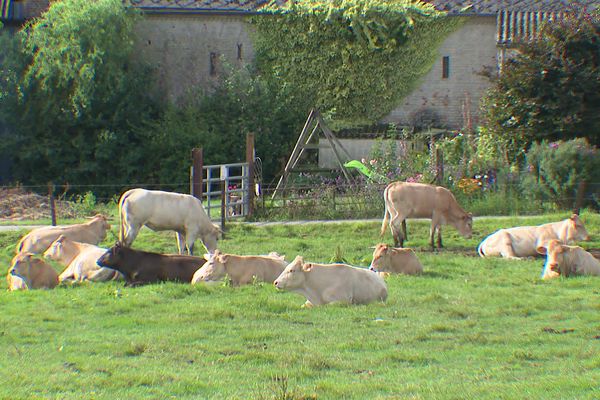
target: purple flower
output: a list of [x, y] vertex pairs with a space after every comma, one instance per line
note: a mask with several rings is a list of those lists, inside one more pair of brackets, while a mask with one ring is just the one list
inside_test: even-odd
[[553, 142], [549, 144], [549, 147], [553, 149], [555, 149], [559, 147], [559, 146], [558, 142]]

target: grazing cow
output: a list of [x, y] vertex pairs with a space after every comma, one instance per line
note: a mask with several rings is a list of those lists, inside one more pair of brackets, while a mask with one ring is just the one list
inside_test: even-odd
[[108, 222], [106, 217], [99, 213], [86, 223], [62, 226], [52, 226], [37, 228], [25, 235], [19, 242], [16, 248], [16, 253], [29, 253], [40, 254], [44, 252], [61, 234], [71, 240], [84, 243], [97, 244], [106, 238], [107, 233], [111, 227]]
[[434, 237], [437, 230], [437, 248], [442, 248], [441, 225], [453, 225], [464, 238], [470, 238], [472, 233], [472, 214], [463, 210], [457, 202], [454, 196], [448, 189], [438, 186], [418, 183], [400, 182], [395, 182], [388, 185], [384, 191], [385, 210], [381, 230], [381, 236], [384, 235], [388, 223], [393, 236], [395, 247], [403, 247], [403, 243], [406, 238], [406, 230], [405, 219], [410, 218], [431, 218], [430, 239], [431, 248], [434, 249]]
[[58, 285], [58, 274], [51, 266], [42, 260], [34, 257], [34, 254], [30, 253], [19, 253], [13, 258], [9, 272], [9, 274], [22, 279], [26, 288], [30, 289], [53, 288]]
[[195, 239], [199, 237], [210, 254], [217, 249], [217, 241], [221, 233], [220, 228], [210, 220], [204, 209], [201, 201], [191, 195], [143, 189], [130, 189], [122, 195], [119, 202], [120, 225], [119, 240], [125, 247], [130, 247], [142, 226], [146, 226], [155, 231], [170, 230], [176, 231], [179, 254], [184, 254], [186, 250], [192, 256]]
[[562, 244], [559, 240], [554, 239], [549, 241], [544, 245], [537, 248], [538, 253], [547, 256], [542, 275], [542, 279], [548, 279], [555, 278], [561, 275], [567, 277], [574, 275], [591, 275], [600, 276], [600, 260], [596, 259], [593, 255], [578, 246], [571, 246]]
[[118, 272], [112, 269], [98, 267], [97, 260], [108, 250], [91, 244], [75, 242], [62, 235], [44, 252], [44, 257], [58, 262], [67, 268], [59, 275], [59, 281], [62, 282], [67, 280], [82, 281], [87, 280], [97, 282], [102, 282], [112, 280], [123, 279], [122, 275]]
[[423, 267], [413, 250], [409, 248], [393, 248], [384, 244], [378, 244], [374, 249], [372, 262], [370, 268], [373, 271], [380, 272], [399, 273], [411, 275], [423, 273]]
[[325, 264], [305, 263], [301, 256], [297, 256], [284, 270], [274, 282], [276, 288], [297, 292], [305, 296], [307, 300], [304, 306], [309, 307], [336, 302], [355, 304], [364, 304], [379, 300], [384, 302], [387, 298], [387, 287], [384, 280], [378, 274], [366, 269], [353, 267], [345, 264]]
[[560, 241], [564, 244], [569, 244], [575, 241], [582, 240], [588, 240], [589, 236], [580, 218], [575, 213], [571, 217], [562, 221], [553, 223], [549, 223], [538, 226], [530, 226], [516, 227], [498, 230], [487, 237], [478, 245], [478, 252], [481, 257], [496, 256], [512, 259], [517, 259], [525, 257], [532, 257], [537, 255], [537, 248], [541, 246], [550, 240], [555, 239]]
[[131, 286], [166, 281], [171, 281], [190, 282], [194, 274], [205, 262], [204, 258], [185, 255], [166, 255], [132, 249], [117, 243], [100, 257], [97, 262], [99, 266], [116, 270], [123, 274], [127, 284]]
[[205, 265], [197, 271], [192, 279], [192, 285], [199, 282], [216, 281], [221, 279], [227, 274], [231, 280], [233, 285], [237, 286], [252, 283], [254, 279], [259, 281], [272, 283], [283, 271], [287, 265], [283, 257], [277, 257], [272, 255], [266, 256], [244, 256], [222, 253], [217, 249], [214, 254], [210, 254], [204, 255], [207, 261]]

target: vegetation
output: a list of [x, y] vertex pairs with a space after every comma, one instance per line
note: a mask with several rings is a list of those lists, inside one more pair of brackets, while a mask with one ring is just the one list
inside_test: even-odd
[[518, 47], [519, 52], [504, 65], [501, 74], [493, 79], [493, 86], [482, 102], [482, 111], [485, 117], [485, 127], [509, 152], [508, 158], [511, 163], [517, 160], [529, 143], [538, 140], [566, 140], [578, 137], [587, 137], [592, 144], [599, 144], [600, 123], [595, 111], [600, 105], [599, 57], [600, 43], [600, 25], [596, 15], [583, 14], [567, 16], [564, 21], [555, 21], [542, 27], [542, 39]]
[[336, 127], [375, 123], [390, 112], [410, 92], [433, 65], [439, 44], [463, 22], [462, 18], [445, 18], [429, 4], [423, 2], [375, 0], [364, 1], [350, 0], [325, 1], [313, 0], [287, 2], [285, 7], [278, 5], [266, 10], [271, 16], [260, 15], [253, 20], [257, 30], [255, 41], [259, 69], [266, 76], [272, 76], [279, 86], [290, 90], [294, 95], [294, 101], [306, 110], [315, 106], [334, 121], [332, 125]]
[[[424, 399], [573, 398], [590, 400], [598, 397], [598, 326], [597, 277], [560, 279], [546, 283], [539, 278], [543, 259], [516, 261], [473, 257], [455, 252], [462, 248], [473, 254], [478, 241], [499, 227], [557, 221], [567, 214], [524, 218], [476, 219], [473, 239], [463, 239], [452, 229], [445, 230], [447, 249], [440, 254], [426, 252], [428, 227], [426, 221], [409, 221], [410, 240], [426, 270], [420, 277], [394, 276], [388, 278], [389, 301], [365, 306], [332, 305], [302, 310], [303, 298], [295, 293], [279, 292], [267, 283], [243, 287], [166, 284], [127, 289], [122, 283], [64, 285], [54, 290], [5, 293], [6, 282], [0, 282], [0, 320], [1, 370], [0, 398], [135, 399], [176, 397], [182, 399], [360, 399], [407, 398]], [[220, 246], [224, 251], [241, 254], [262, 254], [276, 249], [290, 260], [298, 253], [313, 261], [327, 261], [335, 255], [360, 266], [369, 264], [373, 245], [379, 242], [379, 223], [259, 226], [233, 225]], [[174, 234], [145, 231], [136, 239], [135, 248], [166, 252], [175, 251]], [[21, 232], [0, 232], [0, 260], [7, 266]], [[584, 245], [599, 248], [600, 218], [596, 213], [582, 216], [594, 241]]]

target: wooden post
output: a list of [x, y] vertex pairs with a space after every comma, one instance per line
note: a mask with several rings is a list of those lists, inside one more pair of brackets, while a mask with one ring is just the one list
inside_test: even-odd
[[578, 215], [580, 214], [580, 210], [583, 204], [584, 196], [587, 184], [585, 180], [581, 180], [578, 184], [578, 185], [576, 193], [575, 205], [574, 203], [573, 213]]
[[52, 182], [48, 183], [48, 190], [50, 209], [51, 218], [51, 222], [52, 226], [56, 226], [57, 225], [56, 216], [56, 211], [54, 194], [54, 186]]
[[253, 215], [254, 209], [254, 192], [255, 188], [254, 175], [254, 158], [255, 154], [254, 141], [254, 133], [247, 133], [246, 138], [246, 161], [248, 164], [248, 176], [247, 201], [247, 212], [246, 216], [249, 217]]
[[225, 233], [226, 213], [226, 182], [225, 180], [221, 180], [221, 231]]
[[192, 148], [192, 181], [191, 194], [195, 197], [202, 201], [203, 189], [203, 148]]

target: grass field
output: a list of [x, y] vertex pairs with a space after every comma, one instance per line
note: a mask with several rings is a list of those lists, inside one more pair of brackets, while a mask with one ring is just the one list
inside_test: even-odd
[[[423, 399], [600, 399], [600, 279], [589, 277], [541, 281], [542, 259], [514, 261], [469, 256], [482, 238], [499, 227], [559, 221], [568, 214], [475, 220], [473, 239], [462, 239], [452, 227], [444, 231], [446, 250], [436, 254], [426, 250], [428, 223], [410, 220], [408, 245], [415, 247], [426, 272], [419, 277], [393, 276], [388, 279], [389, 301], [365, 306], [332, 305], [308, 309], [299, 308], [306, 299], [296, 294], [278, 291], [270, 284], [259, 284], [236, 288], [223, 284], [194, 286], [174, 283], [129, 288], [118, 282], [62, 286], [50, 291], [6, 292], [6, 281], [0, 284], [0, 399]], [[289, 260], [300, 254], [310, 261], [328, 262], [337, 250], [350, 264], [366, 266], [371, 261], [371, 246], [379, 242], [379, 223], [354, 223], [332, 224], [278, 225], [259, 227], [240, 224], [232, 225], [220, 247], [225, 252], [255, 255], [277, 250]], [[170, 253], [176, 250], [174, 235], [143, 230], [133, 247]], [[0, 260], [7, 269], [17, 240], [25, 231], [0, 233]], [[588, 213], [582, 215], [593, 241], [582, 244], [588, 248], [600, 248], [600, 215]]]

